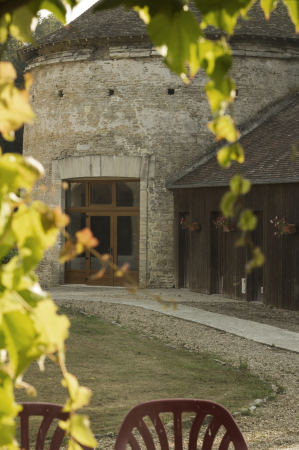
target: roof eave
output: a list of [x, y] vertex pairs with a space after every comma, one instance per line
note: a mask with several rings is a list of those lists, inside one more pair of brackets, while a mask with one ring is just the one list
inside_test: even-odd
[[[195, 188], [218, 187], [228, 187], [229, 185], [229, 181], [225, 182], [213, 183], [197, 183], [181, 185], [170, 184], [165, 186], [168, 189], [180, 189]], [[299, 177], [294, 177], [296, 178], [280, 178], [262, 179], [248, 180], [250, 181], [252, 185], [259, 185], [280, 184], [284, 184], [299, 183]]]

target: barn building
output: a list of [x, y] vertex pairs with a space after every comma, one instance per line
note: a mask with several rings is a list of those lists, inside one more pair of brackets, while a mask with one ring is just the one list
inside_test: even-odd
[[[213, 138], [206, 125], [210, 113], [204, 90], [206, 79], [201, 71], [188, 87], [166, 67], [148, 37], [145, 26], [136, 12], [119, 8], [94, 14], [89, 10], [65, 27], [47, 36], [35, 46], [24, 47], [19, 53], [20, 58], [28, 63], [27, 69], [35, 77], [31, 92], [31, 102], [38, 119], [34, 125], [25, 127], [23, 153], [34, 157], [43, 163], [47, 174], [43, 182], [49, 189], [44, 194], [36, 189], [36, 196], [54, 205], [59, 204], [71, 217], [70, 233], [88, 225], [100, 239], [99, 252], [110, 252], [115, 263], [130, 262], [132, 276], [142, 284], [151, 287], [172, 287], [177, 282], [177, 233], [173, 231], [177, 218], [177, 212], [189, 206], [173, 202], [182, 191], [187, 192], [189, 188], [178, 189], [179, 177], [213, 151]], [[277, 7], [269, 22], [265, 21], [261, 9], [257, 4], [251, 12], [251, 21], [241, 21], [231, 42], [234, 60], [232, 75], [237, 82], [238, 95], [235, 102], [235, 112], [238, 124], [243, 129], [273, 105], [282, 100], [299, 87], [298, 59], [299, 55], [298, 37], [283, 5]], [[39, 268], [39, 273], [43, 286], [49, 287], [64, 283], [94, 283], [89, 276], [100, 267], [88, 254], [82, 255], [63, 267], [58, 264], [58, 254], [63, 243], [62, 238], [46, 256]], [[104, 278], [96, 283], [104, 285], [121, 285], [122, 281], [108, 271]], [[190, 289], [208, 292], [210, 288], [200, 282], [190, 282]], [[206, 30], [210, 38], [219, 38], [218, 30]], [[68, 180], [70, 187], [66, 194], [61, 187], [62, 180]]]
[[[246, 272], [246, 263], [252, 257], [247, 247], [236, 247], [236, 242], [241, 235], [233, 218], [230, 222], [234, 226], [230, 232], [217, 228], [214, 223], [220, 215], [219, 206], [222, 196], [228, 189], [229, 181], [236, 173], [236, 167], [233, 163], [229, 169], [221, 169], [216, 158], [217, 149], [201, 160], [196, 166], [182, 174], [168, 187], [174, 190], [174, 198], [175, 284], [177, 288], [185, 287], [195, 291], [210, 294], [223, 294], [224, 297], [250, 301], [262, 301], [266, 304], [293, 310], [299, 310], [299, 236], [296, 224], [299, 225], [299, 210], [297, 205], [299, 194], [299, 161], [297, 154], [299, 147], [299, 94], [294, 93], [265, 111], [256, 121], [250, 123], [243, 131], [240, 141], [246, 152], [245, 162], [241, 167], [241, 174], [252, 182], [252, 189], [244, 198], [244, 207], [253, 209], [258, 218], [258, 225], [252, 237], [254, 244], [262, 249], [267, 263], [261, 268], [255, 269], [249, 276]], [[199, 224], [200, 230], [190, 231], [180, 226], [180, 219], [188, 214], [191, 221]], [[290, 227], [291, 234], [280, 234], [274, 217], [296, 226]]]

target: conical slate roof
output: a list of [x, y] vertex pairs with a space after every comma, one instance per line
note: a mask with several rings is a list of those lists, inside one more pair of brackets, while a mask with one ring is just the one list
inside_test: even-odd
[[[141, 36], [147, 34], [145, 24], [139, 17], [138, 13], [133, 10], [127, 10], [122, 7], [93, 13], [94, 5], [75, 20], [70, 23], [68, 27], [63, 27], [41, 39], [38, 43], [51, 43], [59, 41], [80, 39], [84, 38], [109, 37]], [[249, 12], [250, 20], [240, 20], [235, 30], [235, 36], [256, 36], [278, 38], [299, 38], [295, 33], [295, 29], [288, 15], [286, 7], [280, 3], [272, 14], [269, 21], [265, 20], [263, 11], [262, 11], [258, 2]], [[198, 18], [199, 14], [195, 7], [191, 4], [191, 8]], [[209, 27], [208, 33], [215, 33], [218, 31]]]

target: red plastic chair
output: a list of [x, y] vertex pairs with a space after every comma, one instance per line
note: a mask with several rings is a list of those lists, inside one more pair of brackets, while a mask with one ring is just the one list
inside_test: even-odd
[[[29, 439], [29, 420], [30, 416], [42, 416], [43, 418], [37, 434], [35, 449], [38, 450], [44, 450], [44, 446], [47, 434], [54, 419], [65, 420], [69, 419], [69, 413], [62, 412], [63, 406], [49, 403], [43, 403], [32, 402], [28, 403], [19, 403], [23, 406], [23, 410], [19, 412], [21, 435], [21, 450], [30, 450]], [[57, 426], [53, 434], [50, 445], [49, 450], [59, 450], [66, 432]], [[85, 446], [81, 446], [83, 450], [93, 450]]]
[[[30, 416], [42, 416], [43, 419], [39, 428], [36, 441], [35, 450], [43, 450], [48, 431], [54, 419], [67, 420], [70, 414], [62, 412], [63, 406], [49, 403], [39, 403], [31, 402], [29, 403], [19, 403], [23, 406], [23, 410], [19, 412], [21, 433], [21, 449], [30, 450], [29, 439], [29, 420]], [[59, 450], [66, 432], [58, 426], [53, 434], [49, 449], [50, 450]]]
[[211, 450], [217, 433], [221, 426], [225, 427], [226, 431], [219, 446], [219, 450], [227, 450], [231, 441], [236, 450], [248, 450], [245, 440], [239, 428], [230, 413], [222, 406], [214, 402], [202, 400], [176, 399], [169, 400], [159, 400], [142, 403], [131, 409], [125, 418], [122, 424], [116, 440], [114, 450], [126, 450], [127, 444], [131, 446], [132, 450], [140, 450], [141, 447], [132, 433], [133, 429], [137, 428], [143, 440], [147, 450], [155, 450], [155, 444], [152, 435], [143, 418], [147, 416], [152, 422], [160, 442], [161, 450], [169, 450], [169, 445], [167, 435], [163, 424], [159, 414], [164, 413], [172, 413], [173, 415], [175, 450], [183, 450], [182, 435], [182, 412], [195, 413], [196, 415], [193, 421], [190, 432], [188, 450], [197, 450], [197, 441], [200, 430], [206, 416], [208, 415], [213, 417], [205, 432], [203, 440], [202, 450]]

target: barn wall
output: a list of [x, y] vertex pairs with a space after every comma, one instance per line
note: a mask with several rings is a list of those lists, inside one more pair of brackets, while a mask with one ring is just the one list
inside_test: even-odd
[[[180, 257], [178, 245], [179, 223], [180, 212], [189, 212], [191, 220], [200, 223], [201, 231], [188, 231], [189, 247], [189, 288], [193, 291], [211, 294], [220, 292], [217, 277], [217, 247], [220, 242], [223, 249], [223, 297], [252, 301], [254, 297], [253, 286], [253, 277], [257, 277], [257, 272], [247, 278], [246, 294], [242, 294], [241, 278], [246, 278], [245, 265], [250, 253], [244, 248], [236, 248], [235, 244], [241, 232], [225, 233], [221, 230], [216, 229], [212, 222], [213, 217], [217, 216], [220, 201], [227, 188], [195, 188], [193, 189], [174, 189], [174, 198], [175, 219], [174, 228], [175, 256], [175, 285], [179, 288]], [[299, 310], [299, 233], [278, 238], [274, 236], [275, 227], [270, 222], [276, 215], [280, 218], [284, 217], [290, 223], [299, 224], [299, 211], [296, 200], [299, 195], [299, 184], [282, 184], [276, 185], [254, 186], [245, 199], [245, 207], [249, 207], [260, 214], [260, 229], [253, 234], [254, 241], [258, 243], [258, 233], [262, 241], [262, 249], [266, 257], [266, 262], [263, 268], [263, 300], [265, 304], [292, 310]]]

